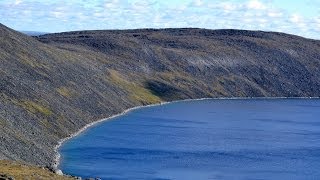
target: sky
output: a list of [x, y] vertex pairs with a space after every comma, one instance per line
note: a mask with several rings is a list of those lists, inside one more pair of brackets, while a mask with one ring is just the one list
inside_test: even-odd
[[215, 29], [241, 29], [271, 31], [283, 32], [302, 36], [315, 39], [320, 39], [320, 0], [142, 0], [39, 0], [0, 0], [0, 22], [5, 25], [17, 30], [47, 32], [58, 32], [80, 30], [107, 29], [126, 29], [149, 28], [179, 28], [184, 27]]

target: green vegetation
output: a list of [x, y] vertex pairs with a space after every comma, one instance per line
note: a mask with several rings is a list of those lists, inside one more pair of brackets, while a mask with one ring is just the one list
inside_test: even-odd
[[28, 141], [24, 135], [20, 132], [14, 131], [16, 132], [10, 132], [10, 135], [11, 133], [13, 137], [14, 137], [21, 142], [24, 142], [22, 143], [27, 144], [31, 142], [29, 141]]
[[116, 71], [115, 70], [111, 70], [109, 71], [110, 75], [108, 78], [114, 83], [120, 86], [124, 89], [129, 92], [129, 97], [131, 100], [140, 102], [145, 104], [146, 102], [147, 104], [154, 103], [160, 103], [161, 101], [161, 99], [157, 96], [153, 94], [152, 93], [151, 91], [133, 82], [130, 82], [128, 81]]
[[71, 180], [76, 178], [74, 178], [65, 176], [61, 176], [49, 171], [48, 169], [34, 166], [26, 165], [21, 163], [4, 160], [0, 160], [0, 180], [2, 176], [3, 177], [11, 177], [15, 179], [16, 180], [30, 180], [34, 179], [45, 180]]
[[59, 87], [61, 88], [57, 88], [56, 91], [62, 96], [67, 97], [65, 98], [70, 98], [75, 95], [75, 92], [67, 87]]
[[223, 96], [227, 96], [226, 90], [224, 88], [220, 83], [221, 82], [216, 82], [215, 84], [214, 82], [213, 88], [215, 92], [218, 92], [216, 93]]
[[21, 103], [21, 104], [23, 108], [30, 112], [34, 114], [39, 113], [44, 116], [51, 116], [53, 113], [48, 107], [44, 106], [39, 103], [27, 100], [26, 100]]
[[7, 125], [5, 124], [7, 124], [5, 120], [0, 118], [0, 128], [2, 126], [3, 127]]

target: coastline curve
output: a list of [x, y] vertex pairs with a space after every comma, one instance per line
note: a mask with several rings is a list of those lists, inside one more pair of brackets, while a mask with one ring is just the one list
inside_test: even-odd
[[79, 129], [79, 130], [65, 138], [59, 140], [57, 144], [54, 148], [54, 153], [55, 155], [53, 163], [53, 167], [55, 170], [55, 172], [57, 172], [61, 173], [62, 171], [58, 168], [60, 163], [61, 157], [59, 150], [63, 143], [79, 135], [85, 131], [89, 128], [100, 123], [113, 119], [126, 114], [134, 110], [144, 108], [156, 106], [159, 106], [174, 103], [192, 101], [213, 100], [241, 100], [260, 99], [264, 99], [268, 100], [273, 99], [320, 99], [320, 97], [225, 97], [221, 98], [208, 98], [188, 99], [163, 102], [153, 104], [137, 106], [130, 108], [126, 109], [120, 113], [113, 115], [109, 117], [98, 120], [85, 125], [85, 126]]

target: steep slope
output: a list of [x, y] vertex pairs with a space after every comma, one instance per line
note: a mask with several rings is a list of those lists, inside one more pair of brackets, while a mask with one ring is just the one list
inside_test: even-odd
[[[54, 157], [52, 149], [56, 145], [58, 140], [68, 135], [88, 123], [120, 112], [127, 108], [143, 103], [153, 103], [161, 101], [157, 97], [153, 95], [147, 90], [133, 83], [129, 82], [117, 72], [108, 69], [108, 60], [102, 56], [101, 58], [84, 51], [84, 55], [52, 47], [24, 35], [2, 26], [1, 28], [0, 75], [0, 158], [18, 160], [36, 164], [49, 165], [52, 161]], [[131, 89], [137, 91], [137, 93], [129, 94], [127, 89]]]
[[[227, 96], [319, 96], [319, 90], [319, 47], [320, 42], [296, 36], [278, 33], [234, 30], [177, 29], [164, 29], [158, 30], [147, 29], [143, 30], [111, 31], [92, 31], [72, 32], [40, 36], [40, 41], [73, 50], [75, 46], [103, 53], [112, 59], [116, 59], [117, 63], [121, 63], [131, 65], [126, 70], [134, 73], [151, 74], [155, 73], [167, 82], [174, 84], [167, 75], [174, 78], [178, 74], [185, 78], [190, 78], [199, 83], [192, 87], [200, 87], [199, 91], [207, 88], [209, 94], [216, 96], [222, 95]], [[191, 87], [182, 89], [182, 92]], [[177, 82], [183, 82], [180, 78]], [[151, 87], [154, 82], [150, 81]]]
[[180, 29], [109, 31], [86, 31], [44, 35], [32, 38], [0, 25], [1, 48], [0, 53], [0, 143], [0, 159], [13, 159], [41, 165], [49, 165], [53, 159], [53, 148], [59, 139], [63, 138], [74, 132], [86, 124], [122, 111], [127, 108], [139, 105], [189, 98], [212, 97], [241, 97], [284, 96], [288, 97], [305, 96], [320, 97], [320, 42], [295, 36], [278, 33], [230, 30]]

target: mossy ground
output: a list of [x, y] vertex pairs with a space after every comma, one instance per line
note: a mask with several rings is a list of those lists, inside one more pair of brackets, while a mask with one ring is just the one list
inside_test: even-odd
[[48, 107], [44, 106], [39, 103], [32, 101], [27, 100], [22, 102], [22, 106], [27, 110], [32, 113], [39, 113], [43, 115], [44, 116], [48, 116], [52, 115], [53, 112]]
[[16, 180], [31, 180], [35, 179], [44, 180], [67, 180], [76, 179], [72, 177], [62, 176], [58, 175], [52, 172], [47, 169], [41, 167], [33, 166], [26, 165], [21, 163], [4, 160], [0, 160], [0, 175], [4, 175], [7, 177], [12, 177]]
[[110, 75], [108, 78], [114, 83], [120, 86], [129, 92], [129, 97], [131, 100], [141, 102], [146, 104], [159, 103], [163, 101], [159, 98], [159, 97], [155, 95], [149, 90], [140, 85], [133, 82], [131, 82], [127, 80], [118, 72], [114, 70], [110, 70]]

